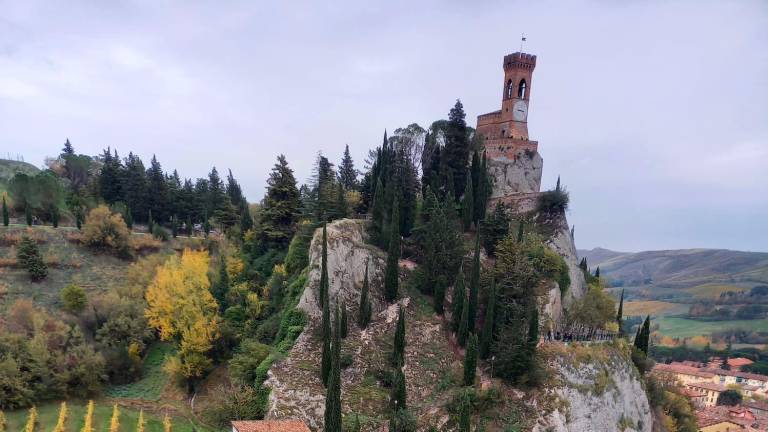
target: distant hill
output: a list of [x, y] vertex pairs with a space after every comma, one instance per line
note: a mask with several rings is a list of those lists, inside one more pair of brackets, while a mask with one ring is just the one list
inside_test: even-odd
[[578, 250], [579, 257], [587, 257], [588, 264], [593, 269], [599, 265], [602, 275], [607, 277], [614, 285], [635, 286], [652, 284], [658, 287], [681, 288], [691, 287], [707, 283], [752, 284], [768, 283], [768, 253], [735, 251], [720, 249], [694, 249], [651, 251], [632, 253], [617, 252], [599, 248], [591, 250]]
[[22, 172], [28, 174], [37, 174], [40, 170], [32, 164], [26, 162], [2, 159], [0, 159], [0, 182], [5, 183], [13, 177], [16, 172]]

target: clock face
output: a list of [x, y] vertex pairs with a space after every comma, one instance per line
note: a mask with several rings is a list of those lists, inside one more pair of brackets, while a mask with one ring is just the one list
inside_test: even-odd
[[527, 117], [527, 104], [524, 100], [519, 100], [513, 104], [513, 119], [516, 121], [526, 121]]

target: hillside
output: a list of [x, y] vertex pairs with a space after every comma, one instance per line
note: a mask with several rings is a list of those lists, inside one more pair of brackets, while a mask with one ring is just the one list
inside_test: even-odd
[[768, 253], [735, 251], [722, 249], [693, 249], [650, 251], [631, 253], [616, 252], [600, 248], [596, 248], [588, 251], [578, 250], [579, 257], [586, 257], [591, 269], [600, 266], [601, 274], [609, 279], [613, 285], [631, 286], [652, 285], [662, 288], [687, 288], [707, 284], [717, 283], [754, 285], [768, 282]]
[[7, 182], [18, 172], [29, 174], [37, 174], [40, 170], [32, 164], [26, 162], [3, 159], [0, 159], [0, 193], [4, 192], [6, 189]]

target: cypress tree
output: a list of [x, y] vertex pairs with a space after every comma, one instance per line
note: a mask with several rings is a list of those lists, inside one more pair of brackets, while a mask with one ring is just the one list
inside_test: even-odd
[[205, 234], [206, 238], [208, 236], [211, 230], [211, 226], [210, 221], [208, 217], [207, 208], [205, 211], [204, 209], [203, 224], [203, 230]]
[[327, 256], [327, 227], [324, 222], [322, 233], [322, 243], [321, 264], [321, 268], [318, 299], [320, 307], [324, 305], [329, 297], [329, 286]]
[[[472, 152], [470, 168], [470, 176], [472, 181], [473, 189], [473, 196], [476, 200], [479, 196], [480, 176], [480, 172], [481, 166], [478, 152], [476, 150]], [[473, 221], [476, 221], [478, 219], [475, 219], [476, 214], [473, 214]], [[473, 208], [475, 207], [473, 204]]]
[[475, 218], [476, 224], [485, 219], [488, 203], [489, 193], [491, 188], [488, 177], [487, 168], [487, 159], [484, 152], [480, 166], [478, 184], [476, 184], [475, 203], [474, 209], [475, 211]]
[[457, 100], [454, 106], [449, 113], [449, 118], [444, 132], [445, 138], [445, 143], [443, 155], [446, 169], [452, 174], [446, 183], [446, 188], [450, 190], [455, 197], [459, 197], [463, 195], [467, 174], [467, 163], [469, 159], [469, 145], [465, 115], [461, 101]]
[[326, 403], [324, 421], [324, 430], [328, 432], [342, 432], [341, 401], [340, 355], [341, 336], [340, 338], [340, 320], [338, 304], [335, 309], [334, 318], [333, 339], [331, 360], [330, 373], [328, 378], [326, 396]]
[[470, 432], [471, 428], [471, 405], [468, 395], [464, 394], [461, 401], [460, 405], [459, 424], [459, 432]]
[[623, 308], [624, 294], [624, 290], [622, 290], [620, 298], [620, 301], [616, 317], [616, 322], [618, 326], [618, 334], [623, 337], [623, 331], [622, 327], [623, 321]]
[[469, 304], [468, 306], [469, 300], [464, 300], [462, 311], [460, 317], [460, 324], [459, 329], [457, 335], [457, 340], [460, 346], [465, 347], [469, 333], [469, 319], [468, 314]]
[[494, 335], [495, 325], [496, 295], [496, 286], [495, 281], [492, 277], [490, 288], [488, 295], [488, 302], [486, 307], [485, 318], [483, 329], [482, 338], [480, 342], [479, 352], [482, 359], [487, 359], [490, 354]]
[[529, 362], [535, 354], [536, 349], [539, 339], [539, 317], [538, 308], [533, 305], [529, 321], [528, 338], [527, 342], [529, 355]]
[[447, 280], [445, 276], [441, 274], [436, 277], [433, 284], [433, 308], [434, 312], [438, 315], [443, 315], [444, 311], [444, 303], [446, 290]]
[[3, 195], [2, 200], [2, 209], [3, 225], [7, 227], [8, 225], [9, 227], [9, 214], [5, 195]]
[[341, 316], [340, 327], [340, 338], [345, 339], [348, 335], [348, 315], [347, 308], [345, 302], [342, 302]]
[[476, 236], [475, 253], [471, 275], [469, 288], [468, 309], [468, 318], [467, 316], [468, 330], [471, 334], [475, 332], [478, 303], [480, 279], [480, 240], [479, 235]]
[[649, 350], [650, 332], [650, 315], [647, 315], [645, 322], [643, 323], [643, 327], [641, 333], [641, 339], [640, 337], [641, 344], [639, 348], [647, 355]]
[[634, 347], [638, 349], [640, 349], [641, 344], [640, 343], [642, 329], [643, 325], [639, 324], [633, 342]]
[[399, 225], [397, 222], [399, 218], [398, 200], [395, 198], [390, 219], [390, 235], [389, 246], [386, 264], [384, 285], [385, 297], [387, 301], [392, 302], [397, 298], [399, 286], [399, 269], [400, 247], [400, 240]]
[[365, 329], [370, 322], [371, 318], [372, 309], [369, 297], [369, 286], [368, 267], [366, 263], [365, 275], [361, 294], [358, 319], [358, 324], [361, 329]]
[[458, 332], [462, 322], [461, 314], [464, 308], [464, 304], [466, 300], [465, 286], [463, 272], [463, 265], [461, 265], [457, 276], [453, 291], [452, 329], [454, 332]]
[[407, 399], [406, 380], [401, 366], [397, 366], [394, 371], [393, 384], [390, 399], [390, 407], [394, 413], [395, 413], [401, 410], [407, 409]]
[[321, 366], [321, 380], [327, 388], [328, 380], [331, 370], [331, 360], [332, 355], [331, 348], [331, 327], [329, 306], [329, 302], [324, 302], [322, 312], [322, 343]]
[[26, 223], [28, 226], [32, 226], [32, 213], [30, 205], [27, 202], [25, 205], [25, 215]]
[[149, 209], [148, 214], [148, 230], [149, 234], [152, 234], [154, 230], [154, 222], [151, 209]]
[[478, 351], [478, 339], [476, 334], [472, 334], [469, 336], [464, 362], [464, 386], [470, 386], [474, 385], [476, 371]]
[[187, 229], [187, 233], [189, 237], [193, 237], [194, 232], [192, 231], [194, 230], [191, 216], [188, 216], [187, 219], [186, 223]]
[[462, 220], [464, 231], [469, 231], [472, 225], [474, 217], [474, 201], [473, 190], [472, 177], [467, 175], [466, 185], [464, 195], [462, 201]]
[[600, 268], [598, 265], [595, 272], [595, 278], [600, 278]]
[[59, 219], [60, 215], [59, 211], [58, 206], [54, 204], [51, 209], [52, 222], [53, 228], [58, 228], [59, 224]]
[[385, 208], [384, 187], [380, 177], [376, 179], [376, 180], [372, 204], [371, 215], [372, 222], [371, 225], [372, 235], [374, 243], [379, 244], [381, 243], [381, 238], [383, 231]]
[[398, 320], [394, 337], [394, 347], [392, 357], [392, 364], [396, 367], [400, 368], [404, 365], [406, 340], [405, 335], [406, 330], [405, 325], [405, 314], [402, 305], [399, 307]]

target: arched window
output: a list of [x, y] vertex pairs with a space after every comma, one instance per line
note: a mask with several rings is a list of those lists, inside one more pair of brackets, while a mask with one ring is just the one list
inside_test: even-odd
[[518, 89], [518, 97], [524, 99], [526, 96], [526, 91], [527, 87], [525, 79], [521, 79]]
[[512, 79], [508, 80], [506, 88], [506, 98], [508, 99], [513, 97], [514, 93], [514, 88], [512, 80], [510, 80]]

